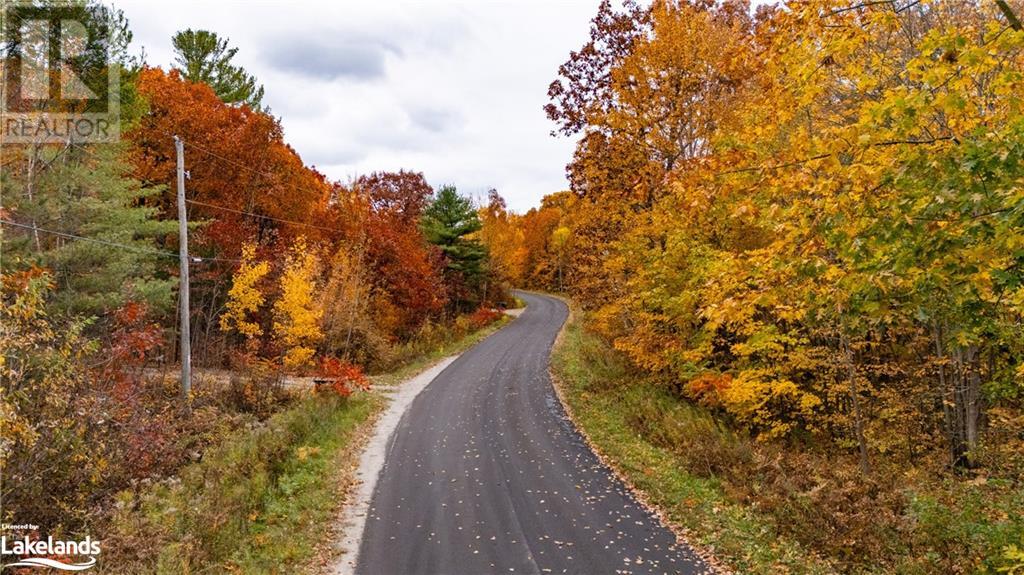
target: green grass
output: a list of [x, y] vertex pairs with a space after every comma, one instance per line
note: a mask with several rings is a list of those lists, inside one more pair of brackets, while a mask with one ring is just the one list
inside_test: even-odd
[[334, 397], [308, 397], [274, 416], [258, 428], [241, 430], [205, 453], [201, 462], [184, 468], [179, 480], [158, 485], [132, 503], [130, 494], [123, 494], [122, 511], [113, 523], [118, 550], [100, 567], [103, 572], [133, 573], [140, 572], [175, 573], [229, 572], [256, 573], [288, 572], [310, 560], [315, 554], [337, 507], [338, 475], [343, 468], [346, 449], [362, 425], [385, 404], [377, 394], [365, 393], [346, 399]]
[[[316, 571], [317, 559], [329, 550], [333, 523], [342, 504], [343, 483], [358, 459], [357, 437], [369, 430], [372, 419], [388, 402], [382, 394], [373, 391], [354, 395], [347, 399], [327, 396], [306, 397], [255, 427], [238, 430], [204, 453], [201, 462], [185, 467], [179, 478], [133, 492], [121, 493], [98, 571], [106, 573], [288, 573]], [[510, 321], [507, 316], [492, 325], [423, 353], [393, 371], [370, 378], [377, 387], [397, 384], [443, 358], [469, 348]]]
[[331, 532], [326, 529], [335, 519], [338, 500], [338, 476], [350, 456], [350, 443], [360, 425], [385, 404], [376, 394], [361, 394], [340, 408], [321, 410], [309, 434], [304, 435], [299, 446], [289, 453], [283, 464], [283, 471], [278, 477], [275, 485], [267, 491], [261, 510], [249, 526], [248, 535], [240, 540], [243, 544], [232, 551], [228, 563], [237, 565], [242, 573], [267, 573], [303, 564], [321, 548], [323, 534]]
[[[623, 385], [631, 375], [613, 351], [596, 336], [585, 331], [576, 315], [568, 325], [552, 357], [552, 368], [574, 420], [604, 457], [652, 504], [664, 511], [671, 522], [687, 530], [688, 540], [707, 551], [739, 573], [754, 574], [796, 573], [803, 574], [831, 573], [832, 569], [796, 543], [779, 537], [770, 520], [730, 501], [718, 480], [695, 476], [687, 472], [685, 463], [672, 451], [659, 447], [644, 437], [637, 428], [652, 411], [650, 403], [665, 400], [647, 383]], [[706, 421], [694, 419], [692, 424], [704, 426], [709, 434], [719, 433], [719, 429], [706, 426]]]

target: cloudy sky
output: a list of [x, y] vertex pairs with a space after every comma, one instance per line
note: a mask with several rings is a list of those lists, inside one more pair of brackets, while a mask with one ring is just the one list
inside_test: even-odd
[[168, 67], [172, 61], [171, 36], [184, 28], [211, 29], [240, 49], [235, 61], [254, 74], [267, 90], [264, 101], [283, 122], [286, 138], [307, 162], [337, 181], [377, 170], [411, 169], [423, 172], [432, 184], [455, 183], [462, 192], [480, 195], [496, 187], [514, 210], [524, 211], [537, 204], [543, 195], [566, 188], [564, 168], [572, 153], [573, 141], [550, 136], [553, 126], [543, 114], [547, 87], [570, 51], [584, 44], [598, 0], [579, 1], [356, 2], [153, 2], [125, 0], [114, 2], [126, 13], [134, 34], [134, 52], [144, 50], [149, 64]]

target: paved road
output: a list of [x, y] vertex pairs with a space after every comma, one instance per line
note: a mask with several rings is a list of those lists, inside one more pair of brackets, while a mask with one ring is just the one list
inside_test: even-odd
[[518, 319], [470, 350], [445, 369], [412, 403], [390, 440], [386, 462], [373, 495], [356, 570], [360, 575], [438, 574], [445, 575], [480, 575], [490, 573], [571, 573], [592, 575], [622, 573], [705, 573], [707, 569], [686, 546], [677, 545], [674, 536], [636, 502], [588, 448], [566, 417], [549, 380], [547, 366], [550, 347], [568, 313], [564, 304], [553, 298], [530, 294], [519, 294], [529, 305]]

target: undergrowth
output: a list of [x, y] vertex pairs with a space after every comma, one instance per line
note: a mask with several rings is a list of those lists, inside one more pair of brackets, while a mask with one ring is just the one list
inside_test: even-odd
[[553, 369], [577, 422], [614, 465], [676, 524], [688, 530], [691, 541], [712, 551], [717, 558], [741, 573], [898, 573], [903, 574], [1024, 572], [1024, 495], [1018, 482], [996, 479], [966, 479], [914, 467], [878, 468], [866, 476], [859, 470], [854, 454], [834, 453], [800, 441], [756, 441], [701, 408], [678, 397], [670, 387], [635, 371], [598, 336], [587, 331], [580, 320], [572, 321], [553, 357]]

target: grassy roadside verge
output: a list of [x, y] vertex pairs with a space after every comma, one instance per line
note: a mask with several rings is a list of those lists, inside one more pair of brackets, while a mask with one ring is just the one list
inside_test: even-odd
[[[829, 566], [796, 543], [780, 537], [770, 520], [730, 501], [718, 481], [689, 474], [678, 455], [649, 441], [636, 428], [656, 409], [651, 403], [660, 401], [656, 390], [635, 382], [623, 385], [631, 378], [626, 366], [604, 342], [584, 329], [579, 314], [573, 313], [552, 356], [552, 370], [561, 394], [576, 424], [588, 437], [592, 445], [648, 503], [659, 509], [673, 526], [686, 532], [687, 539], [739, 573], [750, 574], [816, 574], [833, 572]], [[689, 420], [691, 425], [714, 426], [710, 422], [695, 416]], [[710, 427], [706, 431], [713, 434], [722, 432]]]
[[370, 377], [375, 390], [346, 398], [309, 396], [302, 399], [257, 426], [239, 430], [206, 452], [200, 462], [185, 468], [176, 479], [150, 487], [137, 499], [126, 493], [114, 516], [109, 553], [105, 547], [99, 569], [102, 573], [272, 573], [315, 572], [330, 544], [332, 523], [344, 501], [344, 497], [363, 442], [388, 400], [382, 391], [401, 382], [443, 358], [469, 348], [510, 321], [507, 316], [486, 327], [454, 341], [446, 341], [386, 373]]

